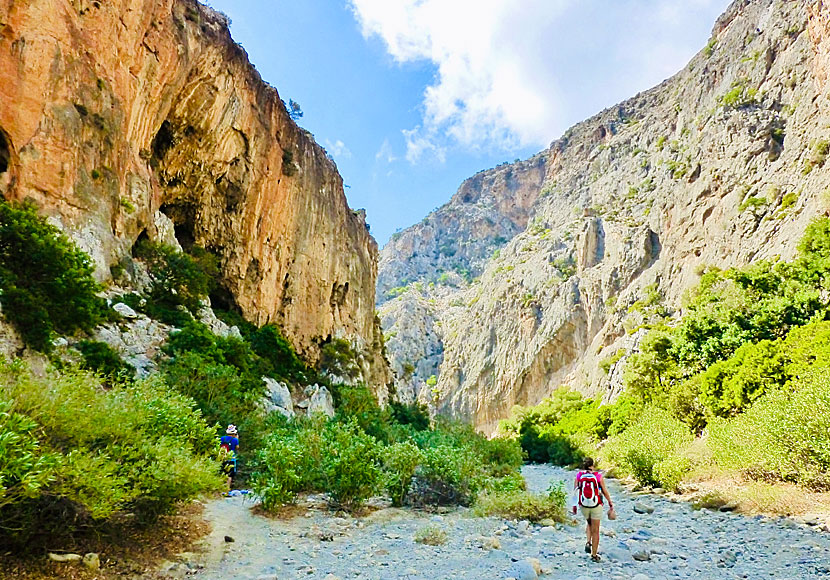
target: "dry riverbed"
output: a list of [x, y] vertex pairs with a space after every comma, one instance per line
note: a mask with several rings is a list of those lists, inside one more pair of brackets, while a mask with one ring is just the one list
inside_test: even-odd
[[[652, 580], [667, 578], [827, 578], [830, 574], [830, 534], [819, 531], [819, 527], [781, 518], [753, 517], [711, 510], [694, 511], [688, 503], [674, 502], [663, 496], [634, 494], [611, 481], [619, 518], [614, 522], [604, 521], [601, 545], [602, 563], [594, 564], [583, 551], [585, 541], [583, 525], [542, 526], [493, 518], [475, 518], [464, 508], [439, 515], [385, 508], [362, 517], [336, 516], [325, 510], [322, 502], [311, 497], [308, 508], [284, 519], [265, 518], [251, 513], [252, 501], [246, 496], [210, 501], [204, 512], [214, 531], [202, 541], [197, 552], [185, 554], [161, 567], [162, 577], [204, 580], [363, 579], [441, 580], [446, 579], [502, 579], [533, 580], [541, 567], [542, 578], [585, 580], [598, 578]], [[572, 473], [552, 466], [527, 466], [523, 471], [531, 490], [544, 491], [552, 481], [571, 481]], [[447, 533], [447, 543], [436, 547], [414, 542], [417, 531], [427, 526], [439, 527]]]

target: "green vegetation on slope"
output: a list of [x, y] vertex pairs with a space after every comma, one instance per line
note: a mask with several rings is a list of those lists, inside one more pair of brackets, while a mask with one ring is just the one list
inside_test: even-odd
[[[640, 344], [640, 352], [629, 357], [625, 370], [626, 393], [610, 406], [561, 389], [534, 408], [515, 408], [510, 419], [502, 423], [502, 430], [517, 435], [530, 460], [570, 464], [587, 454], [596, 454], [645, 485], [674, 488], [694, 469], [708, 467], [741, 472], [744, 476], [767, 481], [788, 481], [819, 490], [830, 489], [830, 385], [825, 373], [830, 366], [830, 220], [821, 217], [809, 226], [800, 244], [798, 257], [791, 262], [758, 263], [746, 268], [706, 272], [688, 298], [682, 318], [673, 326], [663, 325], [653, 328]], [[702, 443], [705, 452], [691, 450]]]
[[56, 334], [71, 334], [78, 330], [88, 331], [101, 321], [104, 315], [104, 301], [95, 294], [100, 290], [92, 276], [92, 267], [88, 256], [76, 248], [67, 237], [37, 214], [36, 208], [30, 204], [15, 204], [0, 200], [0, 303], [5, 318], [17, 329], [26, 345], [37, 350], [47, 352], [52, 349], [52, 340]]

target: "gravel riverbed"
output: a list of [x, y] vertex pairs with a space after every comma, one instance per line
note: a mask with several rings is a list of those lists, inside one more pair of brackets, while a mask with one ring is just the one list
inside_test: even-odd
[[[533, 580], [541, 566], [540, 578], [581, 580], [612, 579], [659, 580], [673, 578], [746, 578], [751, 579], [830, 578], [830, 534], [784, 519], [745, 516], [706, 510], [694, 511], [687, 503], [674, 503], [661, 496], [631, 494], [611, 480], [610, 489], [619, 516], [615, 522], [603, 520], [600, 547], [602, 563], [593, 563], [583, 549], [585, 542], [584, 525], [541, 526], [495, 518], [476, 518], [465, 508], [440, 515], [386, 508], [361, 518], [337, 517], [320, 508], [288, 520], [276, 520], [252, 515], [247, 495], [208, 502], [205, 515], [214, 528], [197, 553], [182, 555], [180, 562], [166, 564], [162, 571], [165, 576], [211, 580], [357, 579], [376, 580], [508, 579]], [[552, 481], [565, 481], [570, 487], [574, 473], [550, 466], [527, 466], [522, 470], [531, 490], [545, 491]], [[438, 526], [447, 532], [448, 542], [438, 547], [414, 543], [415, 532], [426, 526]]]

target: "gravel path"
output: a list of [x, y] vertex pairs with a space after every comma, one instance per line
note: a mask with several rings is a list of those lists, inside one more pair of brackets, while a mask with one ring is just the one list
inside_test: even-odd
[[[830, 578], [830, 536], [786, 520], [747, 517], [704, 510], [694, 512], [689, 505], [654, 496], [634, 496], [611, 482], [611, 492], [620, 517], [614, 522], [604, 521], [600, 550], [604, 561], [595, 565], [584, 552], [584, 525], [543, 527], [493, 518], [474, 518], [464, 509], [438, 516], [394, 509], [382, 509], [365, 518], [333, 517], [321, 509], [312, 509], [305, 515], [281, 522], [250, 514], [251, 501], [241, 496], [209, 502], [205, 512], [215, 531], [205, 540], [202, 553], [182, 555], [182, 562], [165, 566], [165, 575], [203, 580], [351, 579], [384, 580], [502, 579], [533, 580], [537, 576], [529, 559], [535, 559], [549, 572], [540, 578], [581, 580], [691, 578], [698, 580], [714, 578]], [[544, 491], [552, 481], [572, 481], [573, 473], [551, 466], [527, 466], [523, 471], [531, 490]], [[415, 532], [427, 525], [440, 526], [448, 533], [449, 543], [435, 547], [414, 543]], [[634, 512], [636, 502], [654, 510], [652, 514]]]

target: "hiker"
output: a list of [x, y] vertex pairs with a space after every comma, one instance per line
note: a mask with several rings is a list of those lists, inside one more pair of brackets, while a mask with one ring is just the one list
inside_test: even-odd
[[607, 499], [609, 510], [609, 519], [616, 519], [613, 505], [602, 474], [594, 469], [594, 460], [587, 456], [582, 463], [582, 468], [576, 475], [574, 487], [575, 502], [572, 509], [575, 516], [578, 505], [583, 515], [586, 519], [586, 539], [585, 552], [591, 554], [591, 559], [595, 562], [599, 562], [598, 548], [600, 531], [600, 524], [603, 513], [603, 496]]
[[236, 456], [239, 446], [238, 431], [236, 425], [230, 424], [226, 430], [226, 435], [220, 438], [220, 455], [222, 459], [222, 471], [227, 477], [227, 485], [229, 491], [232, 487], [233, 479], [236, 475], [237, 469], [237, 463]]

